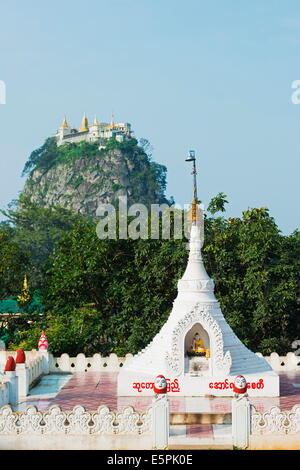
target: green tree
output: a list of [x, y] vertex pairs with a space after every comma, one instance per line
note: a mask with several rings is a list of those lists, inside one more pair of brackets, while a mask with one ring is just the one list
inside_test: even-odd
[[[53, 252], [56, 244], [61, 237], [74, 225], [77, 220], [81, 220], [83, 217], [60, 207], [40, 207], [37, 203], [31, 202], [27, 196], [21, 195], [19, 199], [6, 210], [0, 211], [7, 219], [5, 226], [5, 233], [10, 232], [10, 239], [13, 246], [11, 256], [16, 249], [13, 247], [18, 247], [18, 252], [26, 253], [28, 271], [19, 273], [24, 277], [25, 273], [29, 275], [31, 288], [41, 288], [43, 284], [44, 270], [49, 257]], [[13, 289], [13, 283], [11, 283], [11, 289]], [[17, 270], [17, 262], [15, 267]]]
[[13, 236], [13, 232], [11, 232], [5, 228], [4, 230], [0, 228], [0, 261], [1, 259], [0, 268], [0, 299], [4, 299], [13, 295], [19, 293], [23, 280], [25, 274], [31, 269], [30, 254], [16, 243]]
[[[66, 322], [74, 321], [70, 319], [83, 309], [89, 309], [99, 328], [98, 335], [102, 340], [98, 346], [101, 352], [123, 354], [130, 352], [136, 352], [148, 342], [157, 333], [170, 312], [176, 291], [176, 282], [183, 270], [187, 254], [183, 241], [107, 240], [99, 240], [96, 235], [94, 224], [78, 223], [58, 244], [55, 252], [51, 257], [51, 267], [48, 272], [47, 289], [43, 302], [48, 312], [55, 317], [66, 317]], [[64, 345], [68, 352], [74, 353], [74, 342]]]
[[[188, 254], [184, 240], [98, 240], [94, 222], [83, 219], [75, 222], [56, 242], [48, 259], [48, 267], [43, 276], [43, 302], [47, 314], [37, 318], [34, 324], [20, 326], [14, 335], [12, 344], [16, 347], [18, 343], [28, 345], [36, 344], [38, 333], [43, 328], [51, 339], [51, 349], [56, 355], [65, 352], [75, 355], [79, 352], [108, 354], [113, 351], [118, 354], [135, 353], [147, 345], [166, 321], [177, 293], [177, 282], [184, 272]], [[291, 236], [283, 236], [266, 208], [250, 209], [244, 212], [241, 218], [224, 218], [225, 195], [220, 192], [218, 201], [214, 200], [205, 219], [205, 241], [203, 252], [206, 269], [215, 282], [217, 297], [220, 301], [225, 318], [242, 341], [253, 350], [268, 354], [273, 351], [284, 354], [290, 350], [292, 341], [299, 338], [300, 330], [299, 313], [300, 231], [295, 231]], [[222, 216], [215, 216], [218, 211], [224, 212]]]
[[221, 211], [221, 212], [225, 212], [225, 204], [229, 203], [228, 202], [226, 199], [227, 195], [226, 196], [223, 192], [219, 192], [218, 195], [213, 198], [212, 199], [209, 204], [208, 207], [208, 212], [211, 212], [209, 213], [214, 214]]
[[32, 170], [36, 168], [40, 168], [45, 170], [50, 168], [52, 164], [56, 161], [57, 155], [57, 147], [55, 138], [47, 138], [43, 145], [31, 153], [29, 158], [25, 165], [23, 170], [22, 175], [23, 176], [27, 174]]
[[[208, 271], [215, 281], [216, 287], [216, 294], [220, 302], [226, 319], [240, 339], [253, 350], [268, 354], [273, 351], [280, 353], [287, 353], [291, 348], [291, 342], [300, 335], [299, 322], [299, 301], [297, 297], [297, 291], [299, 284], [299, 264], [300, 260], [299, 237], [297, 233], [292, 236], [293, 244], [293, 250], [290, 237], [282, 236], [273, 218], [269, 216], [267, 208], [246, 210], [241, 218], [235, 218], [211, 217], [206, 220], [206, 240], [204, 250], [204, 255]], [[291, 256], [292, 250], [296, 256]]]

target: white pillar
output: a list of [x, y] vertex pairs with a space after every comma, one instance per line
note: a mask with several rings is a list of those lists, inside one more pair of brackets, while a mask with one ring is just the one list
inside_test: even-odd
[[17, 404], [18, 402], [18, 378], [15, 371], [5, 371], [5, 380], [9, 385], [9, 404]]
[[29, 373], [28, 368], [25, 363], [17, 363], [16, 366], [16, 375], [18, 378], [18, 392], [19, 398], [28, 396], [29, 386]]
[[42, 370], [43, 368], [43, 374], [49, 374], [49, 368], [50, 370], [49, 363], [49, 354], [47, 350], [43, 350], [39, 349], [39, 353], [40, 355], [43, 359], [43, 365]]
[[232, 399], [232, 434], [233, 446], [241, 449], [245, 449], [249, 446], [250, 436], [250, 418], [251, 420], [250, 411], [250, 404], [249, 399], [245, 396], [239, 396]]
[[166, 394], [157, 395], [157, 397], [153, 399], [152, 412], [152, 430], [153, 444], [153, 448], [158, 449], [166, 449], [168, 445], [169, 437], [169, 400]]

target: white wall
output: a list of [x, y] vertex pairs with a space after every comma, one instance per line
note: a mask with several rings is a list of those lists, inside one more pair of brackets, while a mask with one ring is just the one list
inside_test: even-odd
[[[274, 371], [278, 372], [283, 371], [300, 371], [300, 356], [296, 355], [292, 352], [288, 352], [286, 356], [280, 356], [276, 353], [274, 352], [269, 356], [264, 356], [264, 357], [269, 363], [270, 364]], [[256, 354], [262, 357], [263, 356], [259, 353]]]
[[[0, 383], [0, 408], [5, 405], [9, 403], [9, 384], [7, 383]], [[1, 380], [1, 375], [0, 377], [0, 382]]]
[[125, 363], [128, 358], [132, 357], [132, 354], [127, 354], [126, 357], [119, 357], [115, 354], [111, 354], [107, 357], [103, 357], [99, 354], [95, 354], [91, 357], [86, 357], [83, 353], [79, 354], [75, 357], [71, 357], [65, 353], [59, 357], [55, 358], [52, 356], [50, 360], [50, 373], [61, 372], [68, 372], [75, 373], [73, 372], [95, 371], [99, 371], [118, 372]]

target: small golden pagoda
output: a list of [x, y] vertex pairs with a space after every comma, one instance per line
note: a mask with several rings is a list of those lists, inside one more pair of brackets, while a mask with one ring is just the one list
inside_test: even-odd
[[111, 129], [114, 129], [115, 127], [115, 120], [114, 113], [112, 113], [111, 119], [111, 123], [107, 126]]
[[65, 116], [63, 121], [61, 125], [61, 127], [65, 128], [69, 128], [70, 127], [67, 122], [66, 117], [67, 116]]
[[31, 296], [29, 292], [28, 284], [26, 274], [24, 277], [23, 286], [21, 294], [17, 297], [17, 299], [20, 304], [24, 304], [28, 303], [31, 299]]
[[96, 114], [94, 117], [93, 126], [99, 126], [100, 124], [97, 119], [97, 118]]
[[82, 119], [81, 128], [80, 126], [79, 132], [88, 132], [89, 130], [88, 124], [88, 120], [85, 113], [84, 114], [84, 115]]

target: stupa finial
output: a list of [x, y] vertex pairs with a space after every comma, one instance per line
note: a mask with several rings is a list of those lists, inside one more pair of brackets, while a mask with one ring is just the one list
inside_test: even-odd
[[188, 162], [193, 162], [193, 168], [192, 172], [193, 178], [193, 199], [191, 213], [191, 217], [192, 223], [196, 223], [198, 219], [197, 206], [197, 201], [198, 203], [197, 196], [197, 182], [196, 177], [197, 173], [196, 168], [196, 160], [195, 153], [194, 149], [189, 151], [189, 156], [184, 160]]
[[66, 114], [64, 117], [63, 123], [62, 121], [61, 127], [66, 128], [70, 127], [69, 126], [68, 122], [67, 124]]
[[88, 120], [86, 116], [86, 113], [84, 113], [84, 115], [82, 119], [81, 128], [80, 126], [79, 132], [85, 132], [89, 131], [88, 122]]

